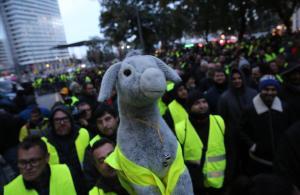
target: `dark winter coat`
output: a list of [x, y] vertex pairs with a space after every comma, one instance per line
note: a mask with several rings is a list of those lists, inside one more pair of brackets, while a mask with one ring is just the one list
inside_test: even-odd
[[[246, 84], [246, 81], [242, 73], [239, 70], [242, 80], [243, 84], [240, 89], [235, 89], [232, 84], [231, 80], [230, 78], [229, 85], [229, 89], [224, 92], [221, 96], [219, 100], [218, 107], [218, 112], [224, 120], [226, 125], [225, 142], [226, 151], [227, 157], [227, 163], [225, 181], [227, 182], [231, 182], [231, 180], [235, 178], [240, 170], [240, 166], [238, 165], [239, 159], [238, 135], [239, 135], [237, 131], [239, 124], [240, 119], [242, 114], [246, 107], [249, 107], [251, 104], [253, 99], [257, 93], [254, 89], [249, 88]], [[232, 73], [230, 77], [232, 77]]]
[[[272, 105], [270, 109], [264, 104], [259, 94], [253, 99], [253, 102], [250, 107], [245, 110], [243, 114], [240, 122], [240, 126], [238, 130], [240, 133], [240, 138], [246, 150], [244, 152], [250, 155], [251, 159], [248, 163], [248, 168], [249, 174], [255, 174], [261, 172], [261, 171], [266, 172], [271, 169], [272, 165], [267, 165], [258, 161], [258, 158], [268, 162], [273, 163], [273, 159], [276, 152], [279, 141], [284, 132], [288, 127], [288, 117], [286, 112], [286, 108], [278, 97], [275, 98]], [[249, 149], [254, 145], [252, 144], [256, 144], [256, 148], [254, 152], [250, 152]], [[265, 167], [266, 169], [262, 168]]]
[[299, 152], [300, 144], [300, 121], [299, 121], [295, 123], [285, 132], [285, 133], [282, 137], [278, 150], [276, 154], [276, 160], [275, 169], [278, 174], [284, 177], [292, 183], [297, 186], [298, 189], [300, 189], [300, 181], [299, 177], [300, 173], [300, 150]]

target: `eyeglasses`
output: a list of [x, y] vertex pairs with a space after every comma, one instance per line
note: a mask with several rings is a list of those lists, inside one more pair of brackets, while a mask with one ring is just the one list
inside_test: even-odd
[[43, 158], [32, 158], [34, 159], [26, 160], [18, 160], [18, 167], [23, 169], [26, 168], [27, 165], [30, 165], [32, 167], [36, 167], [38, 166], [40, 162]]
[[69, 122], [69, 118], [67, 117], [63, 117], [61, 118], [56, 118], [52, 119], [54, 120], [54, 123], [61, 124], [61, 123], [65, 123]]

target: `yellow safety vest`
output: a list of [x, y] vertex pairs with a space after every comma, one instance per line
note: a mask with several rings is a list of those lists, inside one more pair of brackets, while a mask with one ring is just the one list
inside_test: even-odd
[[[209, 119], [210, 124], [207, 149], [203, 168], [204, 180], [204, 184], [206, 187], [219, 188], [223, 187], [224, 177], [224, 173], [226, 166], [226, 154], [224, 142], [224, 135], [225, 127], [223, 119], [217, 115], [210, 115]], [[203, 144], [196, 131], [189, 120], [189, 119], [176, 123], [175, 128], [176, 135], [183, 148], [183, 153], [185, 161], [190, 161], [201, 160]]]
[[102, 189], [95, 186], [96, 187], [94, 187], [89, 191], [89, 195], [118, 195], [114, 192], [104, 192]]
[[[76, 149], [78, 158], [80, 163], [82, 164], [83, 162], [85, 150], [89, 143], [90, 137], [89, 139], [89, 134], [87, 130], [83, 128], [80, 128], [79, 133], [79, 134], [76, 139], [75, 142]], [[59, 164], [60, 162], [57, 150], [56, 149], [53, 145], [49, 143], [47, 138], [46, 137], [42, 137], [42, 140], [46, 143], [48, 151], [50, 155], [49, 162], [49, 164]]]
[[173, 120], [174, 124], [175, 127], [176, 123], [180, 122], [181, 121], [186, 120], [187, 117], [188, 119], [188, 114], [183, 106], [179, 104], [176, 100], [173, 100], [168, 106], [169, 110]]
[[75, 96], [71, 96], [71, 101], [72, 99], [71, 106], [74, 106], [78, 101], [79, 103], [79, 99]]
[[276, 57], [277, 57], [275, 53], [270, 53], [272, 54], [265, 54], [265, 60], [266, 62], [270, 62], [276, 59]]
[[[162, 100], [162, 98], [159, 98], [158, 102], [158, 106], [161, 117], [162, 116], [164, 115], [168, 107], [167, 106]], [[166, 91], [168, 92], [170, 91], [174, 88], [175, 84], [173, 82], [169, 81], [167, 81]]]
[[19, 141], [22, 142], [27, 136], [32, 134], [32, 131], [34, 135], [37, 134], [40, 136], [44, 136], [46, 134], [46, 130], [48, 127], [48, 118], [43, 118], [42, 124], [38, 127], [34, 129], [28, 129], [27, 124], [24, 125], [21, 129], [19, 135]]
[[[68, 167], [66, 165], [62, 164], [60, 165], [50, 165], [50, 170], [51, 172], [49, 190], [49, 195], [75, 195], [77, 194], [74, 186], [71, 174]], [[33, 189], [28, 190], [25, 186], [22, 175], [20, 175], [4, 187], [4, 195], [38, 195], [37, 191]]]
[[160, 114], [162, 117], [164, 115], [167, 109], [167, 107], [165, 103], [163, 102], [161, 98], [159, 98], [158, 102], [158, 106]]
[[136, 194], [136, 193], [130, 184], [141, 186], [156, 186], [159, 190], [162, 195], [171, 195], [176, 186], [178, 180], [182, 173], [186, 170], [184, 162], [182, 155], [182, 151], [179, 142], [178, 144], [177, 153], [174, 161], [170, 167], [168, 172], [165, 178], [161, 179], [150, 170], [146, 168], [136, 164], [128, 159], [124, 156], [121, 150], [117, 145], [113, 153], [110, 154], [105, 160], [110, 166], [117, 170], [117, 173], [120, 180], [121, 185], [131, 194]]
[[94, 147], [93, 146], [95, 143], [96, 142], [99, 140], [101, 140], [101, 136], [99, 135], [95, 135], [97, 136], [93, 137], [89, 143], [90, 147]]

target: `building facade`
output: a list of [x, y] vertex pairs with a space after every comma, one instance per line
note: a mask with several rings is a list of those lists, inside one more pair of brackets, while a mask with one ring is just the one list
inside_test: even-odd
[[[42, 69], [46, 64], [57, 63], [62, 60], [70, 57], [67, 49], [59, 50], [52, 48], [58, 45], [66, 44], [65, 34], [57, 0], [0, 0], [0, 9], [4, 30], [3, 42], [6, 43], [6, 48], [10, 50], [7, 55], [13, 62], [15, 67], [20, 70], [29, 68]], [[1, 43], [0, 45], [0, 52], [1, 50]]]
[[300, 29], [300, 9], [299, 9], [297, 10], [296, 10], [292, 17], [292, 29], [295, 33], [295, 31], [299, 31]]

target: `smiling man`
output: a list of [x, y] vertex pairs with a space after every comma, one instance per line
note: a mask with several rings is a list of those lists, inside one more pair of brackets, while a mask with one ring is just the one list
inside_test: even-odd
[[122, 187], [117, 175], [116, 171], [105, 162], [105, 158], [110, 155], [113, 151], [115, 147], [115, 144], [111, 141], [105, 138], [102, 138], [102, 139], [96, 142], [91, 149], [91, 152], [93, 161], [93, 165], [96, 169], [99, 175], [96, 182], [94, 187], [90, 190], [89, 195], [108, 194], [113, 194], [111, 193], [127, 195], [125, 194], [127, 194], [126, 190]]
[[241, 141], [248, 150], [244, 152], [249, 154], [250, 158], [246, 160], [245, 164], [246, 170], [249, 175], [255, 175], [261, 173], [271, 173], [273, 168], [273, 159], [278, 149], [278, 140], [282, 137], [283, 133], [288, 127], [288, 118], [284, 104], [277, 96], [280, 87], [278, 82], [273, 75], [265, 75], [260, 79], [259, 88], [260, 91], [258, 95], [253, 98], [252, 103], [249, 108], [246, 108], [241, 119], [241, 122], [239, 130], [241, 137]]
[[[18, 167], [21, 175], [20, 175], [15, 179], [4, 187], [4, 195], [29, 195], [33, 194], [46, 195], [66, 195], [64, 194], [76, 195], [76, 193], [72, 178], [69, 169], [66, 165], [48, 165], [49, 157], [46, 145], [39, 137], [35, 137], [29, 136], [19, 145], [18, 152]], [[65, 187], [60, 187], [63, 185]]]

